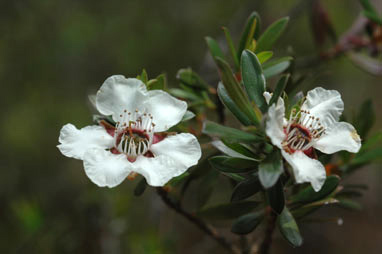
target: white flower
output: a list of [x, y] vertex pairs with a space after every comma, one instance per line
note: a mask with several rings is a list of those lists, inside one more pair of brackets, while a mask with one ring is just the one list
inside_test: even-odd
[[137, 79], [127, 79], [123, 76], [117, 75], [107, 79], [97, 93], [95, 100], [96, 107], [102, 115], [111, 115], [117, 126], [88, 126], [79, 130], [71, 124], [67, 124], [61, 129], [58, 148], [66, 156], [82, 160], [87, 175], [93, 182], [99, 186], [113, 187], [119, 184], [131, 173], [138, 173], [144, 176], [148, 184], [155, 186], [163, 186], [172, 178], [181, 174], [197, 163], [201, 156], [201, 148], [195, 136], [184, 133], [168, 136], [159, 134], [180, 122], [187, 109], [187, 104], [160, 90], [147, 91], [144, 83]]
[[[338, 122], [340, 116], [344, 108], [344, 104], [338, 91], [332, 90], [328, 90], [318, 87], [308, 92], [306, 98], [299, 111], [293, 110], [292, 111], [289, 119], [285, 119], [285, 110], [283, 98], [279, 98], [277, 103], [270, 106], [268, 112], [268, 118], [266, 122], [266, 133], [270, 138], [272, 143], [279, 148], [280, 148], [283, 156], [293, 169], [294, 175], [297, 183], [310, 182], [315, 191], [319, 191], [324, 183], [326, 178], [325, 167], [315, 158], [313, 149], [317, 149], [323, 153], [330, 154], [343, 150], [354, 153], [358, 152], [361, 146], [361, 140], [355, 129], [351, 124], [344, 122]], [[264, 96], [269, 103], [270, 94], [266, 92]]]

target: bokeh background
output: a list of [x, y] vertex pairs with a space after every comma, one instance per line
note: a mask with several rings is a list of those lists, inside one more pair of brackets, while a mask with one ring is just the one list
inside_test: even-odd
[[[264, 26], [285, 15], [291, 15], [291, 23], [277, 46], [283, 53], [292, 51], [297, 58], [318, 54], [310, 27], [309, 10], [295, 0], [250, 1], [246, 0], [181, 0], [150, 1], [146, 0], [80, 0], [15, 0], [0, 2], [0, 162], [0, 253], [223, 253], [222, 249], [196, 228], [163, 205], [153, 190], [149, 189], [139, 199], [131, 193], [137, 183], [127, 181], [114, 189], [98, 188], [85, 176], [81, 162], [61, 155], [56, 147], [60, 128], [68, 122], [83, 127], [92, 123], [91, 109], [86, 96], [95, 92], [106, 78], [113, 74], [135, 77], [145, 67], [151, 77], [166, 71], [171, 87], [177, 87], [175, 76], [179, 68], [190, 67], [198, 71], [209, 81], [216, 79], [216, 72], [209, 62], [204, 36], [209, 35], [223, 41], [221, 26], [227, 25], [236, 40], [248, 15], [255, 9], [261, 14]], [[344, 222], [341, 227], [335, 222], [305, 224], [301, 228], [305, 243], [301, 248], [293, 249], [276, 232], [271, 253], [380, 253], [382, 246], [382, 173], [380, 165], [373, 165], [358, 172], [345, 182], [367, 183], [369, 187], [365, 196], [359, 199], [363, 207], [362, 212], [345, 211], [334, 207], [321, 210], [317, 216], [342, 218]], [[382, 79], [358, 69], [346, 58], [342, 57], [309, 70], [315, 75], [302, 85], [305, 90], [318, 84], [339, 90], [343, 96], [346, 114], [351, 115], [365, 99], [372, 97], [378, 118], [373, 132], [381, 128], [382, 102]], [[357, 0], [326, 1], [321, 2], [327, 10], [336, 31], [341, 35], [359, 15], [361, 8]], [[375, 0], [380, 9], [382, 3]], [[228, 195], [219, 198], [229, 200]]]

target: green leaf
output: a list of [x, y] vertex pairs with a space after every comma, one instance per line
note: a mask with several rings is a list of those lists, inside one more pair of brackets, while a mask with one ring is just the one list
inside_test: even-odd
[[134, 190], [134, 195], [137, 196], [141, 196], [144, 192], [147, 187], [147, 185], [146, 181], [144, 177], [142, 177], [142, 178], [138, 183]]
[[277, 75], [283, 72], [289, 67], [291, 63], [292, 57], [282, 57], [284, 58], [275, 59], [268, 62], [263, 65], [263, 73], [266, 79]]
[[381, 19], [377, 13], [366, 10], [363, 10], [362, 13], [363, 15], [372, 21], [373, 21], [378, 24], [381, 25], [382, 25], [382, 17]]
[[373, 148], [361, 154], [357, 154], [355, 158], [351, 160], [350, 164], [353, 165], [358, 165], [374, 161], [375, 160], [381, 160], [382, 158], [382, 147], [376, 147], [378, 148]]
[[[258, 161], [259, 160], [259, 156], [255, 154], [251, 147], [247, 144], [243, 144], [234, 142], [234, 143], [226, 141], [227, 140], [222, 140], [223, 143], [229, 148], [244, 156], [247, 159], [253, 159]], [[234, 156], [232, 157], [236, 157], [238, 156]]]
[[281, 35], [285, 29], [287, 24], [289, 20], [289, 17], [285, 17], [276, 21], [268, 27], [260, 37], [258, 41], [257, 42], [256, 48], [256, 52], [271, 50], [273, 45]]
[[223, 172], [220, 174], [224, 174], [223, 175], [228, 177], [237, 182], [241, 182], [242, 181], [246, 179], [242, 176], [238, 174], [234, 173], [229, 173]]
[[372, 101], [371, 99], [364, 101], [361, 106], [360, 110], [355, 120], [355, 127], [359, 134], [362, 138], [366, 138], [367, 135], [370, 130], [374, 124], [376, 119], [375, 112]]
[[171, 94], [176, 97], [185, 99], [193, 101], [203, 101], [203, 99], [196, 94], [196, 93], [188, 91], [181, 89], [175, 88], [173, 88], [169, 90], [170, 94]]
[[161, 74], [154, 79], [148, 81], [147, 84], [147, 89], [150, 90], [165, 90], [167, 86], [166, 83], [167, 83], [166, 79], [166, 75], [165, 74]]
[[371, 13], [373, 13], [378, 16], [378, 13], [374, 6], [371, 4], [369, 0], [360, 0], [361, 6], [362, 4], [363, 9]]
[[260, 212], [251, 213], [244, 215], [240, 217], [234, 221], [232, 226], [231, 231], [232, 232], [236, 234], [244, 235], [249, 233], [253, 231], [260, 223], [264, 216], [264, 215], [263, 211], [258, 211]]
[[147, 84], [148, 80], [148, 75], [145, 69], [143, 69], [141, 75], [138, 75], [137, 79], [141, 80], [143, 83]]
[[220, 47], [216, 41], [213, 38], [209, 37], [205, 37], [206, 42], [208, 46], [210, 52], [213, 58], [214, 59], [218, 57], [222, 59], [224, 59], [225, 58], [223, 53]]
[[[257, 12], [252, 12], [250, 16], [248, 17], [246, 25], [240, 39], [239, 46], [237, 52], [237, 56], [239, 57], [241, 56], [243, 51], [246, 47], [247, 42], [252, 39], [257, 39], [259, 35], [260, 31], [261, 24], [260, 17]], [[251, 28], [253, 28], [253, 24], [255, 21], [255, 30], [252, 38], [248, 35], [250, 35]]]
[[381, 144], [382, 142], [382, 130], [380, 130], [367, 139], [365, 143], [363, 143], [359, 153], [356, 155], [359, 155], [363, 153], [368, 151], [370, 148], [374, 147], [378, 144]]
[[183, 116], [181, 122], [187, 121], [195, 117], [195, 114], [192, 112], [187, 110], [185, 114]]
[[270, 106], [274, 103], [277, 103], [278, 99], [284, 90], [288, 82], [290, 75], [288, 74], [283, 76], [282, 76], [280, 80], [278, 82], [275, 89], [269, 102], [269, 106]]
[[309, 203], [318, 200], [322, 199], [330, 195], [337, 187], [340, 181], [340, 177], [339, 177], [335, 175], [332, 175], [327, 177], [325, 182], [320, 191], [316, 192], [314, 190], [310, 185], [299, 192], [290, 198], [291, 201], [297, 203], [299, 202], [304, 203]]
[[184, 84], [191, 87], [201, 88], [202, 89], [207, 90], [210, 88], [209, 84], [190, 68], [185, 68], [187, 69], [181, 69], [178, 71], [176, 76], [178, 80]]
[[296, 222], [292, 215], [286, 207], [285, 207], [280, 215], [278, 216], [277, 221], [278, 226], [280, 231], [283, 236], [292, 246], [297, 247], [302, 245], [303, 241], [303, 240]]
[[351, 210], [361, 211], [362, 209], [362, 205], [355, 201], [351, 199], [345, 198], [338, 198], [339, 203], [338, 204], [340, 207]]
[[283, 183], [282, 185], [281, 179], [279, 179], [274, 186], [267, 190], [267, 197], [269, 204], [273, 211], [279, 214], [283, 211], [285, 204], [285, 200], [283, 188]]
[[322, 207], [328, 205], [335, 204], [339, 202], [338, 200], [332, 197], [327, 197], [327, 198], [317, 201], [308, 204], [298, 208], [292, 211], [293, 216], [298, 219], [300, 219], [312, 213]]
[[273, 56], [273, 52], [271, 51], [264, 51], [256, 54], [258, 59], [261, 64], [265, 63], [268, 60]]
[[253, 156], [253, 154], [249, 151], [245, 148], [245, 147], [238, 143], [229, 143], [227, 142], [223, 143], [223, 141], [219, 140], [215, 140], [210, 143], [214, 146], [214, 147], [223, 153], [229, 156], [248, 160], [252, 160], [259, 161], [251, 156]]
[[197, 199], [197, 205], [198, 207], [202, 207], [205, 205], [212, 195], [214, 188], [219, 176], [219, 172], [218, 171], [211, 168], [208, 172], [199, 182], [196, 193]]
[[244, 86], [250, 99], [250, 100], [254, 101], [263, 113], [267, 111], [267, 104], [263, 95], [265, 88], [265, 79], [262, 70], [260, 62], [255, 54], [248, 50], [244, 50], [241, 57], [242, 77]]
[[221, 79], [226, 90], [229, 96], [238, 107], [250, 120], [253, 124], [258, 125], [259, 121], [251, 105], [242, 88], [237, 80], [233, 75], [232, 71], [228, 64], [223, 60], [221, 58], [217, 58], [216, 61], [218, 65], [220, 71]]
[[259, 205], [259, 202], [253, 201], [245, 201], [243, 202], [220, 204], [215, 206], [204, 208], [196, 213], [198, 217], [199, 216], [207, 219], [218, 220], [232, 219], [242, 215], [250, 212], [254, 209]]
[[231, 53], [231, 55], [234, 61], [236, 69], [238, 70], [240, 67], [238, 56], [236, 53], [236, 50], [234, 45], [228, 28], [224, 27], [221, 28], [223, 29], [226, 39], [227, 43]]
[[259, 178], [262, 185], [263, 187], [267, 189], [271, 187], [276, 183], [279, 178], [279, 177], [283, 172], [283, 167], [282, 162], [281, 155], [278, 149], [276, 149], [266, 157], [259, 165]]
[[244, 173], [256, 169], [258, 164], [256, 161], [252, 160], [248, 160], [240, 158], [236, 158], [228, 156], [215, 156], [211, 158], [210, 157], [209, 161], [212, 166], [218, 170], [223, 172], [234, 173]]
[[245, 180], [238, 183], [233, 190], [231, 197], [231, 202], [235, 202], [243, 200], [252, 196], [259, 192], [262, 188], [262, 187], [258, 178], [259, 177], [252, 177], [250, 178]]
[[247, 117], [245, 113], [243, 113], [235, 103], [229, 96], [224, 86], [221, 82], [219, 82], [217, 90], [218, 95], [221, 101], [228, 110], [230, 110], [235, 117], [244, 125], [247, 126], [252, 124], [248, 117]]
[[178, 186], [182, 184], [183, 182], [187, 180], [187, 179], [190, 175], [190, 174], [187, 170], [186, 172], [182, 174], [171, 179], [168, 184], [172, 186]]
[[212, 136], [223, 138], [227, 140], [242, 142], [259, 142], [263, 141], [263, 138], [240, 130], [228, 127], [209, 121], [204, 121], [203, 133]]

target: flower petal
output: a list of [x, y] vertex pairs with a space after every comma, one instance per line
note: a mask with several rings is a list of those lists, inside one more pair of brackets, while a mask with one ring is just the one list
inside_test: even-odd
[[84, 166], [85, 172], [92, 182], [101, 187], [105, 187], [106, 186], [110, 188], [119, 185], [130, 173], [133, 165], [129, 162], [124, 154], [114, 154], [109, 151], [103, 149], [97, 148], [92, 148], [87, 151], [84, 156]]
[[269, 102], [272, 96], [272, 94], [266, 91], [263, 93], [263, 95], [267, 103], [268, 105], [269, 103]]
[[148, 92], [148, 99], [146, 100], [145, 107], [147, 113], [151, 113], [153, 117], [153, 121], [155, 124], [155, 132], [161, 132], [166, 130], [180, 122], [187, 109], [187, 103], [183, 101], [177, 99], [166, 92], [159, 90], [152, 90]]
[[196, 137], [190, 134], [183, 133], [167, 137], [161, 141], [152, 145], [150, 149], [155, 157], [148, 158], [150, 157], [139, 156], [134, 163], [134, 171], [144, 176], [148, 184], [152, 186], [163, 186], [171, 179], [185, 172], [190, 166], [196, 165], [201, 156], [201, 149]]
[[160, 186], [164, 186], [170, 179], [179, 175], [186, 171], [187, 168], [182, 164], [180, 164], [172, 158], [166, 155], [159, 155], [161, 156], [151, 157], [139, 156], [134, 163], [134, 171], [144, 176], [148, 184], [156, 187]]
[[112, 115], [114, 121], [120, 121], [120, 114], [125, 110], [132, 112], [136, 110], [144, 111], [143, 105], [146, 98], [147, 93], [145, 84], [141, 81], [134, 78], [130, 78], [126, 79], [123, 75], [115, 75], [108, 78], [103, 84], [97, 93], [96, 98], [96, 105], [99, 112], [105, 115]]
[[343, 150], [354, 153], [358, 152], [361, 146], [361, 140], [355, 129], [351, 124], [344, 122], [339, 122], [329, 126], [329, 128], [325, 130], [325, 134], [323, 135], [315, 142], [314, 147], [324, 153], [331, 154]]
[[266, 132], [267, 136], [271, 139], [272, 143], [281, 149], [282, 149], [282, 145], [281, 144], [284, 139], [285, 139], [285, 135], [283, 126], [284, 122], [285, 109], [284, 102], [282, 98], [278, 98], [277, 104], [275, 103], [271, 105], [268, 110], [268, 116], [266, 122]]
[[307, 93], [306, 101], [305, 101], [300, 109], [309, 111], [311, 115], [315, 117], [320, 119], [320, 123], [324, 126], [327, 127], [335, 122], [337, 122], [344, 109], [344, 104], [342, 100], [339, 92], [335, 90], [327, 90], [321, 87], [317, 87]]
[[289, 164], [292, 166], [296, 182], [299, 183], [310, 182], [313, 188], [316, 192], [320, 190], [324, 183], [326, 178], [326, 173], [325, 168], [320, 161], [310, 158], [300, 151], [297, 151], [292, 154], [290, 154], [282, 150], [282, 154]]
[[201, 148], [198, 141], [194, 135], [186, 133], [179, 133], [181, 134], [172, 135], [167, 137], [161, 141], [157, 143], [152, 145], [150, 149], [154, 156], [163, 155], [169, 156], [175, 160], [182, 167], [186, 169], [194, 165], [196, 165], [201, 156]]
[[72, 157], [78, 159], [83, 159], [84, 154], [88, 149], [93, 148], [100, 148], [105, 149], [109, 148], [113, 146], [113, 137], [110, 136], [103, 127], [99, 126], [88, 126], [78, 130], [74, 125], [70, 124], [65, 124], [60, 131], [59, 142], [62, 143], [57, 146], [63, 155], [68, 157]]

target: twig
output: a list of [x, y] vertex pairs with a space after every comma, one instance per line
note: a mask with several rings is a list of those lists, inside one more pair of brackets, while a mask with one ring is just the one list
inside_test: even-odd
[[337, 44], [333, 47], [326, 51], [321, 53], [318, 57], [309, 57], [302, 60], [296, 63], [296, 67], [305, 68], [311, 67], [316, 65], [323, 61], [331, 60], [336, 58], [350, 51], [356, 50], [368, 47], [371, 45], [371, 41], [367, 39], [362, 38], [360, 35], [365, 27], [368, 21], [365, 17], [360, 16], [353, 24], [348, 31], [343, 34], [340, 38]]
[[265, 231], [265, 236], [260, 246], [259, 254], [268, 254], [271, 246], [272, 240], [272, 236], [276, 225], [276, 221], [277, 217], [275, 213], [274, 212], [270, 210], [269, 212], [266, 230]]
[[210, 226], [209, 226], [204, 222], [190, 213], [184, 210], [180, 205], [173, 202], [168, 196], [166, 191], [162, 188], [157, 188], [157, 193], [168, 207], [172, 209], [195, 225], [204, 232], [211, 237], [219, 244], [231, 253], [237, 254], [239, 251], [236, 247], [229, 242], [214, 229]]

